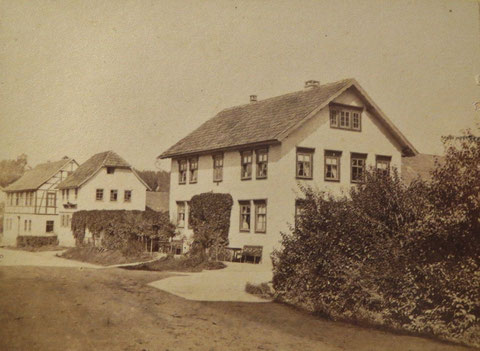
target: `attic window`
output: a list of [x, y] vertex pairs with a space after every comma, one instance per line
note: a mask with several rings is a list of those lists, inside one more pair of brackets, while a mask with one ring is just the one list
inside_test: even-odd
[[357, 131], [361, 131], [361, 113], [363, 109], [361, 107], [345, 105], [335, 104], [330, 104], [330, 127], [333, 128], [343, 129]]
[[107, 167], [107, 174], [114, 174], [115, 168], [113, 167]]

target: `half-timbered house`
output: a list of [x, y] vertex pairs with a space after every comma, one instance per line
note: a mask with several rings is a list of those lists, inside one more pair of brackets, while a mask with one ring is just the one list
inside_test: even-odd
[[77, 162], [73, 159], [65, 157], [61, 161], [43, 163], [30, 170], [26, 171], [22, 177], [4, 189], [7, 195], [5, 206], [4, 223], [4, 231], [2, 241], [2, 245], [16, 245], [17, 236], [57, 236], [61, 244], [63, 237], [58, 236], [58, 199], [56, 186], [62, 181], [66, 179], [78, 166]]

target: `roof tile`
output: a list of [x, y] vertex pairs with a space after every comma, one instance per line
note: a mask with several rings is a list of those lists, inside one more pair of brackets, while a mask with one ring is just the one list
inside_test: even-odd
[[178, 155], [225, 148], [261, 142], [274, 141], [282, 133], [295, 125], [310, 114], [314, 109], [326, 102], [337, 93], [352, 83], [353, 79], [346, 79], [340, 81], [305, 90], [263, 100], [257, 102], [226, 109], [222, 111], [164, 152], [160, 157], [164, 158]]
[[53, 176], [63, 167], [67, 164], [73, 160], [69, 158], [68, 158], [57, 161], [44, 163], [38, 165], [32, 169], [25, 172], [23, 176], [13, 183], [4, 189], [4, 191], [17, 191], [36, 190]]
[[96, 154], [89, 159], [79, 167], [71, 175], [58, 185], [58, 189], [74, 188], [78, 187], [82, 184], [94, 174], [102, 167], [111, 167], [132, 168], [126, 161], [113, 151], [107, 151], [100, 153]]

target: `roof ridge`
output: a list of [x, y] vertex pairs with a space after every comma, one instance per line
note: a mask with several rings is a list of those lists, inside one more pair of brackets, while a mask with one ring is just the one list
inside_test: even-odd
[[103, 167], [106, 163], [106, 161], [110, 155], [112, 151], [113, 150], [109, 150], [105, 152], [105, 157], [103, 158], [101, 166], [99, 168]]
[[[32, 187], [25, 187], [21, 189], [16, 190], [19, 191], [29, 189], [31, 190], [40, 188], [43, 184], [51, 178], [70, 162], [74, 161], [74, 158], [69, 158], [65, 159], [61, 159], [56, 161], [49, 161], [39, 164], [32, 168], [28, 170], [18, 179], [14, 182], [3, 188], [8, 191], [16, 191], [15, 189], [11, 189], [17, 182], [22, 181], [22, 178], [25, 179], [24, 177], [33, 174], [35, 174], [31, 172], [39, 171], [38, 170], [50, 164], [56, 164], [60, 165], [43, 177], [40, 175], [37, 176], [35, 183], [35, 187], [31, 186]], [[47, 171], [48, 169], [44, 170]]]
[[349, 81], [355, 81], [355, 79], [353, 78], [346, 78], [341, 80], [340, 80], [323, 84], [311, 89], [305, 90], [307, 89], [303, 89], [292, 92], [279, 95], [260, 100], [254, 103], [247, 103], [230, 107], [225, 108], [218, 112], [217, 115], [223, 112], [227, 111], [248, 106], [252, 106], [257, 105], [261, 103], [271, 101], [276, 99], [280, 99], [288, 97], [290, 95], [294, 95], [299, 93], [312, 91], [314, 89], [325, 87], [336, 84]]

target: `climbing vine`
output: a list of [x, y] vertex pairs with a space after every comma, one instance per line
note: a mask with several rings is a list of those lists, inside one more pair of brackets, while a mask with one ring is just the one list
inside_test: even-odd
[[193, 245], [199, 248], [204, 253], [209, 253], [210, 248], [214, 248], [215, 254], [222, 248], [228, 245], [228, 238], [230, 223], [230, 218], [233, 200], [230, 194], [226, 194], [209, 192], [193, 196], [190, 203], [191, 219], [191, 223], [194, 233], [194, 238]]
[[123, 249], [140, 238], [159, 239], [167, 240], [175, 235], [175, 226], [171, 223], [167, 212], [141, 211], [113, 210], [93, 210], [91, 211], [78, 211], [73, 214], [71, 226], [76, 243], [81, 245], [84, 241], [86, 230], [89, 231], [94, 239], [101, 239], [101, 245], [108, 249]]

